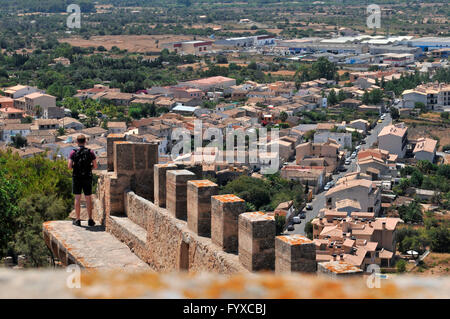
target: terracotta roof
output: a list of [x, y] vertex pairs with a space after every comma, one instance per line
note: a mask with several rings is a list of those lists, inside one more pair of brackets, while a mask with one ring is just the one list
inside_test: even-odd
[[334, 187], [327, 191], [326, 196], [329, 196], [335, 193], [343, 190], [362, 186], [360, 187], [371, 188], [372, 186], [372, 181], [364, 179], [352, 179], [354, 180], [344, 181], [338, 184]]
[[393, 125], [389, 125], [389, 126], [384, 127], [381, 131], [378, 136], [391, 135], [393, 135], [401, 137], [405, 135], [407, 130], [407, 127], [402, 128], [402, 127], [397, 126]]
[[437, 142], [436, 140], [427, 138], [420, 138], [417, 142], [417, 143], [413, 151], [413, 153], [416, 153], [422, 151], [432, 153], [434, 153], [436, 148]]

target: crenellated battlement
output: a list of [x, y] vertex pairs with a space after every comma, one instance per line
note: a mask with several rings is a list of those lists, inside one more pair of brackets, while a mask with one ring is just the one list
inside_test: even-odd
[[[219, 195], [219, 186], [208, 180], [201, 179], [201, 171], [196, 167], [174, 164], [158, 164], [158, 145], [150, 143], [138, 143], [126, 141], [125, 135], [115, 134], [107, 137], [108, 171], [102, 171], [99, 175], [95, 216], [96, 222], [105, 226], [106, 231], [128, 246], [132, 252], [156, 271], [208, 271], [228, 274], [242, 272], [267, 270], [279, 272], [315, 272], [317, 268], [314, 244], [308, 238], [298, 235], [276, 237], [276, 227], [274, 218], [262, 212], [246, 212], [246, 205], [244, 200], [232, 194]], [[46, 237], [52, 237], [51, 232], [45, 231]]]

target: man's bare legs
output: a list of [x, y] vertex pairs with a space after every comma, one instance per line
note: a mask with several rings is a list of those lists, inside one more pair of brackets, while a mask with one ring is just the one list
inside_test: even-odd
[[78, 220], [82, 219], [80, 218], [81, 202], [81, 195], [75, 195], [75, 207], [76, 219]]
[[89, 219], [92, 219], [92, 197], [91, 195], [87, 196], [85, 194], [86, 203]]

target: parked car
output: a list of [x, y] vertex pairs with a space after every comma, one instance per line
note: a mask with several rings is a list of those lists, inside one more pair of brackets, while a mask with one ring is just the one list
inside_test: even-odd
[[351, 159], [347, 159], [345, 162], [345, 165], [350, 165], [351, 163]]
[[299, 215], [301, 219], [305, 219], [306, 218], [306, 214], [303, 212]]
[[351, 159], [355, 159], [357, 154], [356, 151], [351, 154]]
[[[338, 171], [341, 172], [346, 172], [347, 170], [347, 168], [343, 166], [339, 167]], [[347, 162], [346, 165], [348, 165]], [[350, 161], [349, 164], [351, 163]]]
[[294, 225], [293, 224], [289, 224], [291, 225], [288, 225], [287, 230], [290, 231], [294, 231], [295, 229]]
[[308, 204], [310, 203], [306, 204], [306, 209], [308, 210], [312, 210], [313, 208], [312, 204]]
[[326, 191], [330, 189], [334, 186], [334, 181], [331, 181], [329, 182], [325, 185], [324, 190]]
[[300, 224], [301, 222], [300, 217], [298, 216], [294, 216], [293, 219], [293, 223], [296, 224]]

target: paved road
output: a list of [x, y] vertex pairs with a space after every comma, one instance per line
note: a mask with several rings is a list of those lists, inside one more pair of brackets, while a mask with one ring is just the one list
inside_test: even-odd
[[[313, 210], [307, 211], [306, 218], [301, 220], [301, 224], [294, 225], [295, 229], [294, 231], [286, 231], [285, 234], [305, 234], [304, 229], [306, 222], [315, 218], [318, 214], [321, 209], [325, 207], [325, 195], [326, 191], [322, 191], [314, 196], [312, 202]], [[385, 118], [382, 123], [378, 123], [371, 131], [371, 135], [368, 135], [365, 139], [367, 144], [362, 144], [361, 147], [363, 149], [368, 149], [377, 141], [377, 137], [380, 131], [386, 126], [391, 124], [392, 120], [390, 114], [386, 114]], [[346, 165], [347, 171], [345, 172], [341, 172], [332, 176], [333, 180], [336, 181], [348, 173], [357, 171], [356, 159], [353, 159], [350, 165]]]

